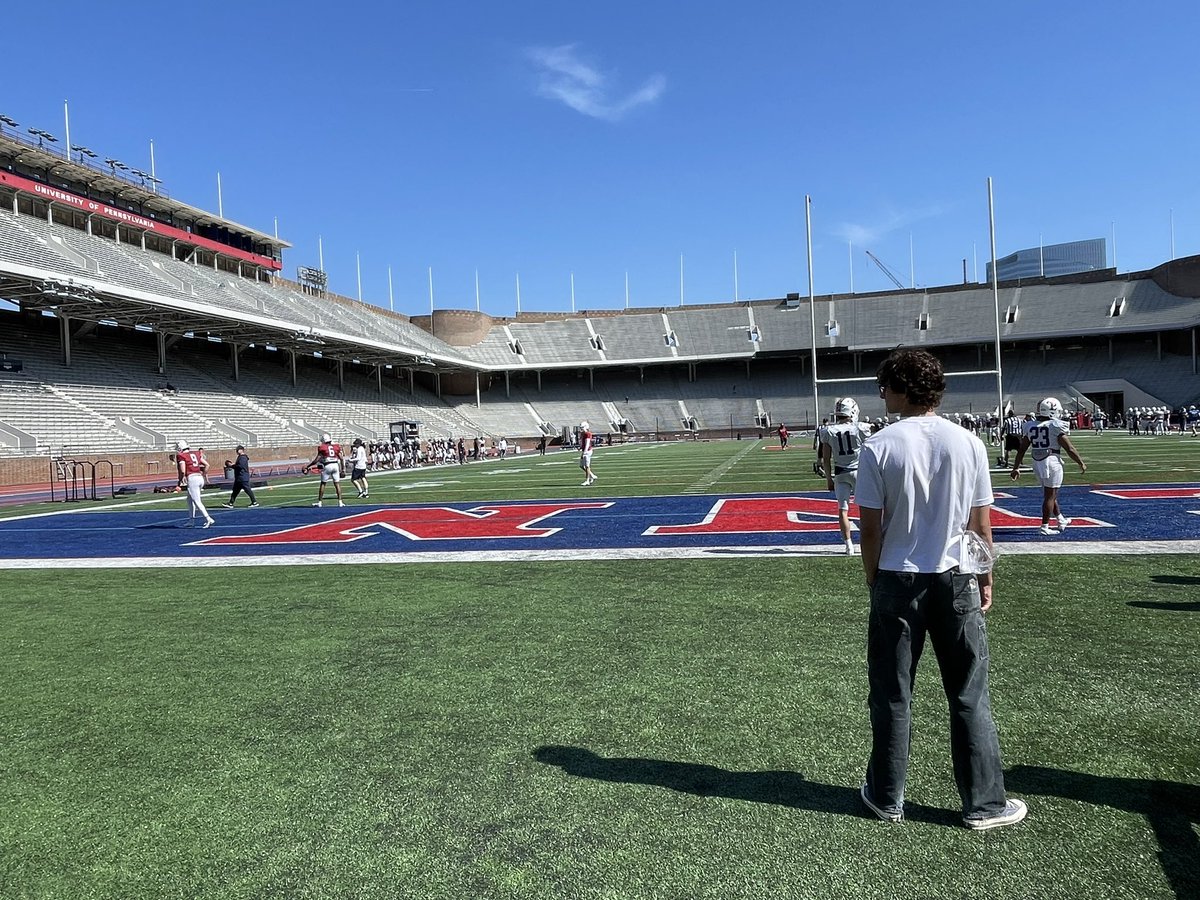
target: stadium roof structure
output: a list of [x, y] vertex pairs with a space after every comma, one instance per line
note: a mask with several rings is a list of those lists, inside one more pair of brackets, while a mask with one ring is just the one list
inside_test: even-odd
[[83, 185], [94, 192], [111, 196], [138, 207], [140, 214], [169, 221], [184, 221], [194, 225], [219, 227], [250, 238], [257, 243], [270, 247], [275, 255], [292, 245], [272, 235], [232, 221], [221, 216], [172, 198], [166, 190], [157, 189], [150, 175], [123, 165], [115, 160], [107, 169], [84, 159], [82, 153], [79, 160], [72, 159], [54, 148], [35, 143], [12, 131], [0, 129], [0, 159], [8, 159], [28, 169], [43, 172], [46, 179], [57, 179], [75, 185]]

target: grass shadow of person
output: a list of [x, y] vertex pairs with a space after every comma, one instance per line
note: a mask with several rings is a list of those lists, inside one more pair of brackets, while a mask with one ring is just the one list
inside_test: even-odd
[[1163, 601], [1128, 601], [1127, 605], [1135, 608], [1182, 612], [1196, 612], [1200, 611], [1200, 601], [1181, 601], [1177, 602]]
[[1154, 575], [1149, 580], [1156, 584], [1193, 586], [1200, 585], [1200, 576], [1159, 575]]
[[[723, 798], [758, 803], [766, 803], [833, 814], [875, 818], [861, 806], [858, 789], [812, 781], [794, 771], [736, 771], [705, 764], [633, 757], [604, 757], [584, 748], [554, 745], [538, 747], [532, 755], [539, 762], [562, 769], [568, 775], [617, 783], [649, 785], [698, 796]], [[905, 819], [941, 825], [960, 825], [960, 813], [911, 803], [905, 805]]]
[[1145, 816], [1159, 844], [1159, 861], [1165, 875], [1177, 898], [1200, 898], [1200, 842], [1194, 829], [1200, 821], [1200, 789], [1197, 785], [1159, 780], [1096, 775], [1046, 767], [1018, 765], [1005, 772], [1006, 787], [1019, 794], [1056, 797], [1094, 805], [1100, 805]]

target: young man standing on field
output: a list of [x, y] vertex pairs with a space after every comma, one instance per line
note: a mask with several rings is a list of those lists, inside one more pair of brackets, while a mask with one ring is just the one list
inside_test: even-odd
[[1026, 423], [1024, 434], [1010, 474], [1011, 480], [1019, 479], [1021, 463], [1027, 451], [1032, 451], [1034, 473], [1043, 487], [1042, 521], [1039, 533], [1047, 536], [1063, 532], [1072, 520], [1063, 515], [1058, 503], [1058, 493], [1064, 478], [1060, 454], [1064, 451], [1078, 466], [1081, 473], [1086, 473], [1087, 468], [1068, 436], [1069, 426], [1062, 418], [1063, 409], [1058, 399], [1050, 397], [1043, 400], [1038, 404], [1036, 420]]
[[338, 507], [344, 507], [340, 482], [341, 475], [340, 466], [341, 448], [339, 444], [334, 443], [329, 433], [323, 433], [315, 455], [306, 468], [310, 469], [317, 468], [320, 473], [320, 482], [317, 501], [312, 506], [321, 508], [326, 484], [332, 481], [335, 490]]
[[236, 449], [236, 460], [232, 462], [233, 474], [233, 482], [231, 495], [228, 501], [222, 505], [226, 508], [233, 508], [237, 497], [241, 492], [245, 492], [250, 500], [250, 508], [255, 508], [259, 506], [251, 485], [250, 461], [244, 445], [239, 445]]
[[591, 468], [591, 462], [594, 446], [594, 436], [590, 429], [589, 424], [586, 420], [580, 423], [578, 436], [580, 453], [580, 460], [579, 464], [585, 475], [585, 480], [581, 486], [589, 486], [597, 480]]
[[197, 516], [203, 517], [203, 528], [209, 528], [215, 521], [207, 511], [204, 505], [201, 492], [205, 483], [208, 464], [201, 449], [191, 450], [187, 442], [181, 440], [176, 442], [176, 452], [178, 484], [181, 489], [186, 489], [189, 501], [190, 524], [195, 528]]
[[912, 689], [927, 633], [932, 642], [950, 709], [950, 740], [954, 774], [962, 804], [963, 825], [977, 831], [1018, 823], [1027, 814], [1024, 802], [1006, 797], [998, 737], [991, 712], [988, 682], [989, 655], [984, 614], [992, 603], [992, 575], [967, 566], [970, 531], [991, 557], [990, 507], [993, 501], [986, 447], [977, 437], [935, 413], [946, 387], [941, 362], [924, 350], [897, 350], [878, 368], [877, 381], [889, 414], [899, 413], [902, 419], [867, 440], [860, 453], [856, 497], [860, 510], [861, 554], [870, 597], [867, 652], [872, 749], [860, 795], [865, 806], [877, 817], [889, 822], [902, 822], [910, 743]]
[[835, 408], [835, 422], [824, 430], [821, 440], [821, 457], [828, 490], [835, 495], [838, 505], [840, 530], [847, 556], [854, 556], [849, 515], [849, 502], [855, 492], [860, 451], [863, 444], [871, 434], [870, 426], [858, 421], [859, 406], [851, 397], [837, 400]]

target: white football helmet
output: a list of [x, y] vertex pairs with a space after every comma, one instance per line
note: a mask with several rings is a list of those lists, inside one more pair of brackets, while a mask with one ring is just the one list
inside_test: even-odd
[[331, 440], [331, 435], [327, 432], [323, 432], [321, 435], [321, 441], [328, 444]]
[[589, 430], [589, 423], [585, 420], [580, 423], [579, 429], [583, 431]]
[[1061, 417], [1063, 413], [1063, 408], [1060, 402], [1055, 398], [1049, 397], [1042, 400], [1037, 407], [1037, 415], [1056, 419]]
[[175, 444], [176, 451], [185, 451], [189, 449], [188, 441], [183, 440], [178, 440]]
[[835, 405], [835, 415], [838, 417], [845, 417], [853, 422], [857, 421], [860, 413], [859, 407], [855, 400], [851, 398], [844, 398], [838, 400]]

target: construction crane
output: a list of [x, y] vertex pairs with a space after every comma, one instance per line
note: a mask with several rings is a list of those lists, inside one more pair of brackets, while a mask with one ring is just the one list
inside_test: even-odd
[[903, 290], [905, 289], [904, 285], [896, 275], [876, 256], [869, 250], [865, 250], [866, 254], [870, 259], [892, 282], [898, 289]]

